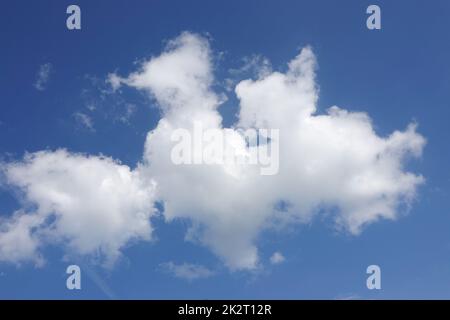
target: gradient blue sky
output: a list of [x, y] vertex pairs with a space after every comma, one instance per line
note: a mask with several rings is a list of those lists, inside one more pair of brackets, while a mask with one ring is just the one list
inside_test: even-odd
[[[287, 260], [275, 266], [266, 263], [263, 272], [230, 272], [208, 249], [183, 241], [186, 225], [181, 222], [165, 223], [160, 217], [154, 220], [158, 243], [137, 243], [124, 250], [124, 259], [110, 271], [78, 260], [83, 271], [82, 291], [70, 291], [65, 288], [67, 262], [62, 260], [63, 252], [59, 247], [45, 247], [46, 264], [42, 269], [26, 264], [19, 266], [0, 264], [0, 298], [105, 298], [142, 299], [186, 298], [201, 299], [230, 298], [302, 299], [307, 298], [450, 298], [450, 169], [449, 139], [450, 135], [450, 56], [449, 25], [450, 3], [444, 0], [428, 1], [88, 1], [75, 1], [82, 9], [82, 31], [68, 31], [65, 26], [67, 1], [12, 1], [2, 3], [0, 9], [0, 158], [21, 158], [25, 152], [64, 147], [72, 151], [109, 155], [133, 167], [140, 159], [146, 134], [159, 120], [159, 111], [139, 93], [126, 89], [121, 99], [138, 107], [128, 124], [118, 121], [121, 104], [116, 101], [100, 101], [92, 79], [103, 79], [111, 71], [127, 74], [135, 69], [134, 60], [160, 54], [164, 42], [187, 30], [210, 35], [213, 52], [223, 52], [214, 72], [219, 80], [228, 77], [228, 69], [240, 67], [242, 57], [260, 54], [270, 59], [274, 68], [281, 69], [304, 45], [311, 45], [318, 59], [319, 111], [335, 105], [354, 111], [365, 111], [372, 117], [378, 135], [385, 135], [415, 120], [420, 125], [418, 130], [428, 141], [421, 159], [410, 163], [408, 169], [422, 174], [426, 179], [410, 212], [396, 221], [383, 221], [369, 225], [359, 237], [336, 232], [331, 221], [324, 218], [281, 234], [269, 233], [261, 235], [259, 242], [260, 254], [266, 261], [274, 251], [281, 250]], [[199, 263], [215, 270], [216, 274], [210, 278], [191, 281], [177, 278], [161, 269], [160, 264], [168, 261]], [[369, 31], [366, 27], [366, 7], [377, 3], [382, 9], [382, 31]], [[366, 289], [366, 266], [377, 263], [382, 269], [382, 291]], [[79, 125], [73, 115], [90, 103], [97, 103], [99, 107], [89, 114], [94, 122], [95, 132]], [[20, 205], [9, 190], [3, 188], [0, 192], [0, 213], [7, 216]], [[33, 86], [40, 65], [51, 62], [52, 70], [45, 90], [39, 91]], [[235, 120], [236, 100], [232, 97], [220, 110], [227, 125]]]

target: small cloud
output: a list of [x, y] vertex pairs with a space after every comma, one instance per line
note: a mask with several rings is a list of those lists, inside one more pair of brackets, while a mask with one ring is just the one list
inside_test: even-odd
[[106, 83], [109, 84], [114, 92], [120, 88], [121, 86], [122, 81], [123, 81], [121, 77], [120, 77], [115, 73], [109, 73], [106, 80]]
[[278, 252], [274, 252], [270, 259], [271, 264], [280, 264], [284, 262], [285, 260], [285, 258], [280, 252], [276, 251]]
[[[140, 101], [131, 102], [124, 98], [121, 91], [119, 89], [123, 81], [124, 80], [114, 73], [110, 73], [106, 78], [88, 74], [87, 73], [84, 77], [87, 83], [86, 87], [82, 89], [80, 97], [84, 106], [84, 113], [90, 115], [94, 113], [104, 119], [112, 120], [115, 123], [120, 123], [129, 126], [137, 110], [137, 105]], [[100, 119], [98, 116], [96, 119]]]
[[167, 262], [160, 265], [164, 270], [172, 274], [176, 277], [190, 281], [205, 278], [211, 277], [214, 273], [214, 272], [207, 268], [201, 265], [191, 264], [190, 263], [176, 264], [172, 262]]
[[136, 105], [127, 103], [129, 104], [126, 104], [124, 109], [124, 113], [117, 117], [118, 121], [123, 123], [125, 124], [129, 124], [130, 122], [131, 117], [133, 116], [137, 108]]
[[91, 117], [84, 113], [80, 112], [77, 112], [73, 114], [73, 115], [77, 123], [90, 131], [95, 131], [93, 123], [93, 121], [91, 118]]
[[34, 85], [35, 88], [40, 91], [44, 91], [49, 80], [50, 74], [52, 72], [52, 68], [53, 68], [51, 63], [45, 63], [40, 66], [37, 75]]
[[95, 111], [97, 108], [96, 104], [91, 102], [86, 104], [86, 108], [91, 112]]

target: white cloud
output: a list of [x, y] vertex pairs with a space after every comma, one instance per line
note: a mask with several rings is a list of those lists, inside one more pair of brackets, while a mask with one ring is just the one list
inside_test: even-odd
[[41, 266], [44, 264], [44, 260], [37, 250], [40, 244], [40, 238], [31, 232], [34, 228], [43, 222], [41, 217], [37, 215], [28, 215], [22, 212], [18, 211], [9, 219], [0, 220], [0, 261], [8, 261], [17, 264], [19, 264], [24, 261], [30, 261], [34, 262], [36, 266]]
[[150, 240], [152, 231], [149, 219], [153, 213], [153, 185], [151, 181], [143, 181], [137, 171], [131, 171], [129, 167], [106, 157], [88, 156], [70, 153], [64, 150], [58, 150], [54, 152], [44, 151], [26, 155], [23, 162], [6, 164], [2, 168], [9, 184], [15, 186], [22, 192], [27, 213], [21, 213], [2, 224], [0, 235], [0, 260], [18, 262], [38, 257], [41, 245], [45, 243], [62, 243], [68, 248], [68, 252], [75, 255], [92, 255], [106, 263], [113, 263], [120, 255], [120, 249], [133, 240]]
[[36, 77], [36, 82], [35, 80], [34, 86], [37, 90], [41, 91], [45, 90], [50, 77], [50, 73], [52, 72], [52, 64], [50, 63], [45, 63], [40, 66]]
[[[315, 114], [318, 94], [315, 78], [316, 59], [311, 49], [306, 47], [289, 64], [286, 72], [263, 73], [258, 79], [241, 81], [235, 90], [240, 102], [239, 126], [245, 128], [269, 128], [280, 129], [280, 173], [274, 176], [262, 177], [256, 168], [246, 165], [230, 167], [218, 165], [200, 166], [177, 166], [172, 164], [169, 157], [173, 143], [170, 139], [172, 131], [181, 127], [191, 131], [194, 122], [201, 122], [204, 128], [222, 129], [222, 119], [217, 109], [222, 99], [210, 88], [213, 83], [211, 50], [206, 39], [190, 33], [184, 33], [172, 42], [161, 55], [143, 63], [139, 71], [121, 79], [121, 83], [149, 92], [160, 105], [164, 116], [147, 137], [142, 171], [157, 181], [158, 198], [165, 203], [165, 215], [168, 220], [183, 218], [193, 221], [188, 239], [204, 243], [232, 269], [252, 269], [257, 267], [259, 261], [256, 240], [261, 231], [277, 224], [307, 222], [321, 209], [333, 212], [337, 225], [355, 234], [359, 233], [363, 226], [382, 218], [395, 219], [399, 213], [399, 207], [404, 203], [408, 204], [415, 196], [416, 187], [423, 181], [423, 177], [404, 171], [403, 167], [406, 156], [419, 156], [425, 141], [415, 130], [415, 125], [411, 125], [404, 131], [397, 131], [388, 137], [380, 137], [374, 132], [369, 116], [364, 113], [351, 112], [335, 107], [330, 108], [327, 114]], [[281, 201], [289, 204], [283, 213], [273, 209]]]
[[213, 276], [214, 272], [203, 266], [195, 264], [185, 263], [180, 264], [176, 264], [172, 262], [167, 262], [160, 265], [164, 270], [174, 275], [175, 277], [191, 281], [203, 278], [207, 278]]
[[272, 264], [280, 264], [284, 262], [285, 260], [285, 258], [282, 253], [278, 252], [274, 252], [270, 258], [271, 265]]
[[110, 85], [113, 91], [115, 91], [119, 89], [121, 85], [121, 79], [118, 75], [114, 73], [109, 73], [106, 80], [106, 83]]
[[95, 131], [94, 124], [92, 118], [88, 115], [84, 113], [80, 112], [75, 112], [73, 115], [73, 116], [78, 124], [84, 128], [90, 131]]
[[[408, 157], [419, 157], [426, 141], [416, 130], [416, 124], [410, 124], [405, 131], [397, 131], [386, 137], [377, 136], [367, 113], [353, 112], [334, 106], [323, 115], [316, 112], [318, 93], [315, 77], [316, 60], [311, 48], [305, 48], [288, 63], [286, 72], [262, 70], [257, 79], [240, 81], [234, 89], [241, 105], [237, 127], [280, 129], [280, 174], [262, 177], [257, 167], [250, 165], [174, 165], [169, 157], [174, 143], [170, 138], [174, 130], [181, 128], [192, 130], [194, 123], [200, 122], [205, 129], [213, 128], [233, 134], [236, 146], [246, 152], [245, 140], [232, 128], [223, 128], [222, 119], [217, 109], [224, 99], [211, 89], [214, 82], [211, 50], [207, 40], [201, 36], [186, 32], [170, 42], [162, 54], [142, 63], [138, 70], [125, 77], [110, 76], [114, 91], [124, 84], [149, 93], [160, 106], [162, 117], [156, 128], [148, 133], [142, 163], [133, 170], [108, 158], [71, 154], [65, 151], [43, 152], [27, 156], [24, 161], [6, 166], [7, 181], [21, 189], [27, 202], [36, 205], [36, 211], [22, 216], [37, 216], [36, 228], [31, 228], [29, 221], [14, 223], [0, 234], [0, 257], [8, 259], [8, 245], [1, 246], [15, 231], [23, 234], [24, 243], [16, 260], [35, 252], [41, 241], [65, 240], [73, 251], [80, 254], [90, 254], [100, 251], [115, 258], [122, 247], [132, 239], [148, 239], [151, 232], [149, 220], [154, 199], [164, 202], [166, 220], [187, 219], [193, 223], [185, 238], [208, 247], [232, 270], [257, 268], [259, 263], [257, 237], [266, 229], [283, 229], [284, 225], [308, 222], [320, 212], [328, 212], [335, 219], [337, 227], [357, 235], [365, 225], [381, 219], [397, 219], [404, 205], [408, 206], [415, 197], [417, 186], [423, 182], [423, 177], [406, 171], [404, 167]], [[42, 223], [39, 219], [46, 219], [55, 215], [54, 221]], [[283, 210], [277, 209], [279, 202], [285, 203]]]

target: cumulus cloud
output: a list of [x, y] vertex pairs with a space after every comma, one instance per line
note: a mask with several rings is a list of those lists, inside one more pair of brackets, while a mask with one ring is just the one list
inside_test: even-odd
[[[186, 32], [170, 42], [160, 55], [143, 62], [138, 70], [126, 76], [108, 75], [114, 91], [125, 85], [148, 93], [159, 105], [162, 116], [157, 126], [147, 134], [142, 162], [133, 170], [108, 158], [76, 155], [64, 151], [44, 152], [26, 156], [25, 161], [6, 165], [8, 182], [22, 190], [26, 201], [35, 205], [37, 210], [18, 217], [35, 216], [37, 221], [15, 222], [14, 218], [7, 222], [9, 226], [0, 236], [0, 257], [6, 257], [7, 246], [2, 246], [2, 241], [18, 230], [14, 223], [24, 230], [24, 242], [34, 242], [36, 247], [24, 245], [21, 252], [26, 256], [49, 238], [65, 239], [72, 250], [81, 254], [102, 251], [115, 258], [121, 248], [132, 239], [148, 239], [151, 232], [149, 221], [153, 200], [164, 202], [165, 220], [184, 219], [192, 222], [185, 239], [207, 246], [232, 270], [257, 268], [259, 264], [257, 240], [263, 230], [280, 229], [287, 225], [310, 222], [317, 214], [326, 213], [334, 219], [337, 227], [356, 235], [367, 225], [381, 219], [396, 219], [415, 197], [417, 188], [424, 180], [422, 176], [406, 171], [405, 165], [408, 158], [420, 156], [426, 140], [417, 132], [415, 123], [384, 137], [375, 132], [370, 118], [365, 112], [352, 112], [336, 106], [330, 107], [325, 114], [317, 112], [318, 91], [315, 77], [316, 59], [311, 48], [306, 47], [288, 63], [285, 72], [266, 69], [266, 62], [256, 78], [240, 81], [234, 88], [240, 103], [239, 119], [233, 127], [224, 129], [218, 108], [225, 99], [212, 89], [214, 82], [212, 53], [208, 40], [198, 35]], [[262, 176], [256, 165], [243, 164], [175, 165], [170, 157], [174, 143], [171, 138], [175, 130], [182, 128], [192, 132], [196, 123], [201, 123], [203, 128], [221, 130], [233, 138], [228, 142], [245, 154], [251, 149], [237, 128], [279, 129], [279, 171], [277, 175]], [[57, 219], [48, 221], [51, 215]]]
[[215, 273], [202, 265], [192, 264], [188, 263], [176, 264], [172, 262], [167, 262], [160, 265], [162, 269], [176, 277], [190, 281], [205, 278], [211, 277]]
[[34, 86], [37, 90], [42, 91], [46, 89], [46, 86], [49, 80], [51, 71], [52, 71], [52, 64], [50, 63], [45, 63], [40, 66], [36, 77], [36, 82], [35, 80]]
[[[168, 220], [184, 218], [194, 222], [188, 238], [206, 245], [232, 269], [256, 269], [259, 260], [256, 240], [261, 231], [276, 224], [307, 222], [320, 211], [333, 212], [337, 225], [355, 234], [359, 233], [364, 225], [382, 218], [395, 220], [402, 204], [411, 202], [415, 195], [416, 187], [423, 181], [422, 177], [405, 171], [403, 167], [407, 156], [419, 156], [426, 140], [416, 132], [416, 125], [410, 124], [405, 131], [397, 131], [387, 137], [380, 137], [375, 133], [368, 115], [361, 112], [350, 112], [335, 106], [330, 108], [326, 114], [316, 114], [318, 92], [315, 78], [316, 60], [311, 48], [307, 47], [288, 63], [287, 72], [263, 72], [257, 80], [243, 80], [234, 88], [240, 103], [239, 120], [235, 127], [248, 128], [269, 128], [280, 129], [280, 172], [273, 176], [261, 176], [256, 168], [244, 164], [230, 167], [226, 165], [192, 166], [173, 165], [169, 157], [173, 143], [170, 138], [174, 130], [181, 127], [193, 131], [194, 122], [201, 122], [204, 128], [231, 130], [221, 126], [222, 119], [217, 109], [221, 102], [220, 96], [211, 89], [213, 82], [211, 49], [206, 39], [190, 33], [185, 33], [170, 43], [161, 55], [143, 63], [139, 70], [122, 79], [120, 83], [149, 92], [159, 104], [164, 115], [156, 128], [149, 133], [145, 147], [143, 172], [157, 181], [158, 198], [165, 202], [165, 216]], [[274, 209], [280, 201], [287, 204], [286, 209], [281, 211]], [[245, 149], [245, 142], [240, 135], [235, 134], [240, 146]]]
[[22, 194], [26, 212], [17, 213], [10, 219], [3, 222], [0, 231], [0, 260], [15, 262], [40, 257], [39, 250], [44, 243], [60, 243], [67, 247], [69, 253], [76, 255], [91, 255], [102, 260], [107, 264], [115, 261], [120, 255], [120, 249], [133, 240], [150, 240], [152, 231], [149, 219], [153, 213], [153, 185], [151, 181], [142, 181], [137, 171], [131, 171], [129, 167], [107, 157], [91, 156], [70, 153], [64, 150], [44, 151], [26, 155], [23, 161], [4, 165], [3, 170], [8, 184], [15, 186]]

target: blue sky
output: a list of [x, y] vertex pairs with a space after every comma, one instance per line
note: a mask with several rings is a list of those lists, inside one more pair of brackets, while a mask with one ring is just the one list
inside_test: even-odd
[[[418, 132], [428, 141], [421, 157], [405, 163], [407, 170], [421, 175], [427, 180], [418, 190], [409, 212], [400, 212], [396, 221], [382, 220], [368, 225], [359, 236], [335, 230], [332, 220], [325, 216], [315, 217], [311, 223], [296, 225], [283, 232], [262, 231], [257, 242], [262, 267], [256, 271], [232, 271], [207, 247], [183, 240], [189, 221], [177, 220], [166, 224], [161, 214], [152, 218], [155, 242], [130, 242], [121, 251], [123, 255], [118, 263], [110, 269], [94, 264], [89, 258], [66, 261], [64, 247], [51, 243], [40, 249], [47, 263], [38, 269], [31, 263], [12, 264], [6, 262], [0, 263], [0, 298], [79, 298], [164, 299], [168, 298], [217, 299], [266, 299], [407, 298], [450, 298], [450, 208], [448, 197], [450, 191], [449, 152], [450, 51], [448, 17], [450, 5], [447, 1], [377, 1], [382, 13], [382, 30], [369, 31], [366, 27], [368, 1], [270, 1], [77, 1], [82, 13], [82, 31], [69, 31], [65, 26], [67, 1], [14, 2], [1, 5], [0, 38], [2, 44], [0, 76], [0, 157], [4, 161], [20, 160], [26, 152], [64, 148], [72, 152], [107, 155], [132, 168], [141, 160], [147, 132], [156, 126], [161, 115], [155, 102], [140, 91], [125, 87], [120, 94], [102, 97], [106, 76], [112, 72], [125, 76], [136, 70], [136, 62], [160, 55], [167, 41], [186, 31], [207, 35], [214, 57], [215, 88], [229, 97], [219, 109], [226, 126], [235, 122], [238, 103], [237, 97], [220, 86], [220, 81], [230, 77], [229, 70], [241, 67], [243, 58], [258, 54], [267, 58], [275, 70], [286, 70], [286, 65], [304, 46], [311, 45], [318, 62], [317, 83], [320, 89], [317, 107], [319, 114], [334, 105], [353, 111], [362, 111], [370, 115], [376, 133], [383, 137], [398, 129], [403, 131], [410, 122], [418, 122]], [[214, 272], [212, 276], [191, 281], [177, 277], [163, 266], [168, 262], [202, 265]], [[0, 191], [0, 212], [5, 218], [21, 207], [21, 196], [6, 186]], [[82, 291], [67, 291], [65, 268], [72, 263], [79, 264], [82, 270]], [[380, 265], [382, 272], [382, 290], [366, 289], [366, 267], [372, 264]], [[41, 91], [35, 86], [40, 67], [51, 64], [48, 80]], [[273, 266], [268, 260], [274, 251], [281, 251], [286, 260]], [[92, 123], [92, 128], [80, 119], [80, 114], [87, 115]], [[129, 105], [135, 106], [128, 118], [126, 109]]]

